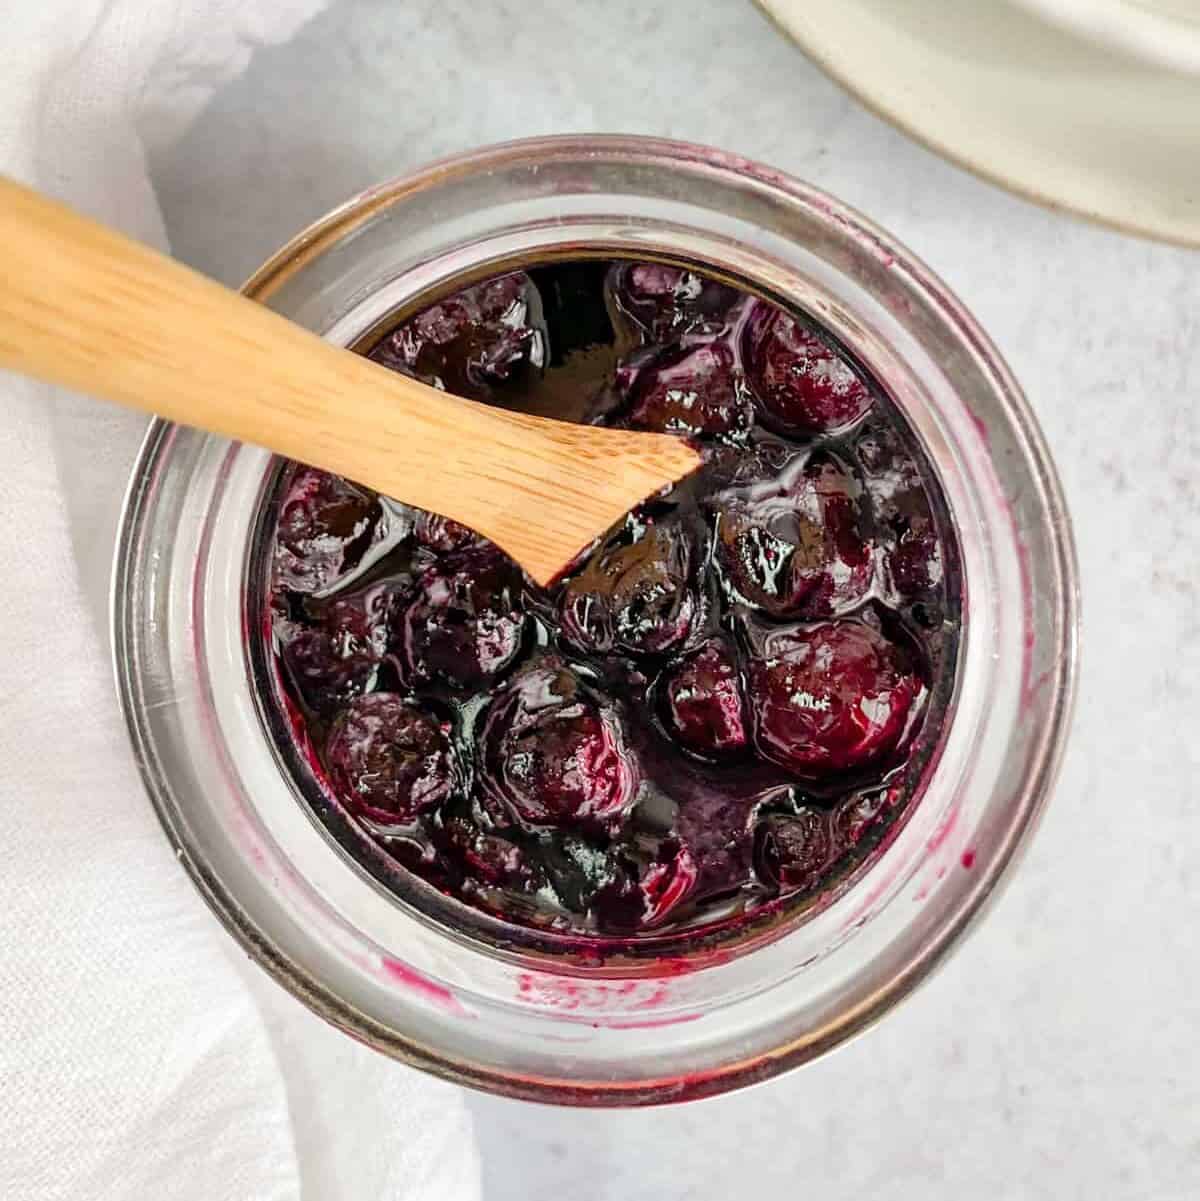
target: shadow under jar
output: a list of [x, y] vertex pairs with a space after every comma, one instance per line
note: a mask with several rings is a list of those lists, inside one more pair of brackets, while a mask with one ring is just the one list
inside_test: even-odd
[[1061, 496], [1024, 401], [983, 335], [922, 265], [851, 211], [769, 170], [694, 146], [595, 137], [517, 143], [448, 161], [355, 200], [283, 250], [246, 291], [327, 337], [468, 396], [552, 415], [680, 433], [704, 448], [698, 477], [641, 506], [550, 589], [536, 589], [503, 554], [454, 525], [248, 448], [160, 424], [151, 432], [130, 492], [115, 581], [117, 668], [135, 747], [169, 837], [219, 915], [263, 965], [319, 1012], [376, 1047], [457, 1080], [532, 1099], [593, 1104], [644, 1104], [720, 1092], [810, 1058], [867, 1024], [924, 977], [992, 890], [1041, 807], [1062, 745], [1074, 671], [1074, 567]]

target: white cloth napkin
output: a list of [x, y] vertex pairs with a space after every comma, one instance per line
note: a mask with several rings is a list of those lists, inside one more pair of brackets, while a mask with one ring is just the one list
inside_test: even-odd
[[[113, 696], [104, 630], [103, 594], [119, 499], [144, 424], [140, 419], [0, 373], [0, 561], [4, 599], [0, 675], [0, 1195], [5, 1201], [348, 1200], [470, 1201], [479, 1194], [478, 1165], [465, 1108], [457, 1091], [377, 1056], [319, 1022], [238, 956], [169, 853], [136, 775]], [[242, 70], [255, 46], [285, 39], [323, 0], [7, 0], [0, 22], [0, 169], [152, 243], [165, 241], [143, 154], [148, 138], [169, 144], [217, 87]]]

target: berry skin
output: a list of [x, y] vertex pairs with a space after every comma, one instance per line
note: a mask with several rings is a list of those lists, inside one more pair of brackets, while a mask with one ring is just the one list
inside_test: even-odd
[[520, 847], [507, 839], [480, 829], [464, 817], [454, 817], [444, 823], [442, 836], [452, 855], [458, 860], [466, 874], [485, 886], [510, 888], [522, 891], [532, 891], [542, 883], [539, 874]]
[[443, 801], [452, 787], [451, 751], [447, 737], [435, 720], [393, 693], [372, 693], [352, 701], [335, 719], [325, 750], [330, 777], [338, 794], [353, 811], [382, 825], [408, 825]]
[[484, 401], [492, 399], [493, 389], [527, 368], [540, 368], [545, 354], [541, 335], [530, 323], [529, 295], [532, 285], [525, 273], [514, 272], [468, 289], [417, 314], [381, 341], [368, 356], [385, 367], [413, 376], [456, 395]]
[[618, 825], [634, 802], [637, 779], [617, 716], [594, 696], [570, 670], [551, 660], [521, 672], [489, 706], [480, 745], [484, 786], [501, 799], [521, 821], [533, 826], [607, 826]]
[[802, 464], [786, 468], [775, 481], [730, 491], [717, 500], [716, 558], [727, 581], [738, 598], [775, 617], [821, 618], [844, 613], [863, 601], [874, 578], [874, 553], [858, 485], [849, 471], [830, 454], [815, 454]]
[[821, 873], [833, 856], [834, 846], [827, 815], [815, 809], [806, 808], [793, 815], [772, 815], [761, 820], [755, 832], [755, 872], [763, 882], [775, 888], [798, 889], [810, 887], [819, 881]]
[[803, 779], [876, 766], [896, 749], [924, 695], [924, 687], [904, 652], [872, 627], [859, 622], [841, 621], [809, 626], [780, 627], [758, 632], [748, 671], [748, 703], [752, 716], [754, 741], [759, 754]]
[[668, 350], [652, 363], [639, 369], [632, 384], [628, 423], [632, 428], [695, 437], [744, 431], [753, 421], [751, 401], [739, 384], [730, 349], [722, 341], [709, 341], [687, 347]]
[[916, 598], [930, 593], [941, 583], [943, 576], [941, 545], [931, 518], [915, 518], [903, 531], [896, 542], [887, 552], [886, 560], [890, 582], [897, 594], [905, 598]]
[[736, 290], [684, 269], [657, 263], [632, 263], [615, 266], [609, 276], [609, 288], [617, 309], [637, 326], [644, 339], [658, 344], [684, 332], [720, 330], [739, 297]]
[[669, 671], [663, 697], [665, 724], [677, 742], [691, 752], [704, 757], [717, 759], [741, 752], [747, 741], [744, 707], [737, 667], [730, 649], [723, 641], [714, 639], [694, 652]]
[[422, 579], [418, 595], [401, 618], [400, 650], [407, 680], [415, 686], [441, 681], [457, 687], [478, 687], [494, 679], [515, 662], [523, 647], [526, 618], [520, 607], [519, 592], [520, 577], [514, 565], [495, 549], [486, 547], [461, 552], [428, 569]]
[[565, 583], [560, 602], [560, 623], [565, 638], [575, 646], [591, 654], [617, 650], [632, 653], [661, 654], [685, 642], [702, 613], [702, 603], [694, 584], [693, 553], [687, 536], [679, 522], [633, 522], [593, 553], [580, 572]]
[[861, 419], [873, 405], [870, 390], [849, 363], [823, 339], [780, 310], [759, 301], [747, 323], [744, 350], [748, 380], [759, 402], [765, 422], [782, 434], [808, 436], [836, 431]]
[[666, 845], [656, 859], [644, 872], [640, 884], [646, 902], [640, 925], [644, 930], [663, 924], [692, 893], [699, 877], [699, 868], [689, 849], [682, 844]]
[[925, 481], [916, 463], [897, 430], [877, 417], [866, 422], [856, 434], [855, 449], [876, 518], [887, 581], [894, 596], [901, 601], [927, 600], [942, 584], [946, 568], [943, 558], [943, 547]]
[[303, 468], [294, 475], [280, 509], [277, 528], [276, 577], [283, 586], [295, 592], [311, 593], [327, 587], [356, 564], [378, 526], [380, 510], [374, 495], [338, 477], [315, 469]]
[[305, 705], [316, 713], [327, 718], [348, 701], [368, 690], [386, 653], [404, 592], [403, 580], [371, 587], [355, 594], [342, 596], [326, 605], [317, 624], [294, 627], [281, 622], [277, 629], [288, 631], [279, 655]]

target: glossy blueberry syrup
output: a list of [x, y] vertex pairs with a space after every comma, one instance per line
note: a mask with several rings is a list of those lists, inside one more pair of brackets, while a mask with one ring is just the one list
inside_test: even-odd
[[270, 509], [269, 626], [283, 703], [326, 788], [321, 817], [354, 824], [398, 871], [413, 871], [448, 895], [519, 925], [586, 938], [629, 938], [714, 928], [793, 898], [816, 897], [865, 861], [916, 798], [952, 686], [959, 614], [955, 545], [935, 478], [895, 408], [833, 339], [810, 321], [724, 284], [667, 264], [583, 260], [536, 267], [480, 283], [408, 317], [369, 351], [376, 362], [477, 400], [580, 421], [675, 433], [701, 446], [706, 464], [694, 477], [639, 506], [550, 588], [538, 588], [497, 548], [461, 526], [304, 467], [286, 469]]

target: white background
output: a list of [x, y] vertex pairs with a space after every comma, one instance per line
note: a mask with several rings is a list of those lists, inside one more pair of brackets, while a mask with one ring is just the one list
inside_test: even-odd
[[1195, 932], [1200, 896], [1200, 256], [1084, 226], [1021, 202], [946, 165], [856, 106], [741, 0], [594, 3], [547, 0], [340, 0], [285, 47], [257, 52], [247, 75], [221, 92], [181, 144], [156, 154], [151, 165], [175, 253], [202, 268], [235, 262], [234, 283], [301, 226], [359, 189], [443, 153], [520, 135], [587, 130], [650, 133], [706, 142], [759, 158], [828, 189], [885, 225], [935, 268], [983, 322], [1021, 378], [1055, 452], [1074, 518], [1081, 563], [1085, 655], [1073, 744], [1046, 822], [1001, 903], [940, 975], [877, 1029], [817, 1065], [748, 1092], [684, 1108], [623, 1113], [553, 1111], [472, 1095], [488, 1199], [564, 1197], [577, 1201], [653, 1201], [741, 1196], [940, 1201], [961, 1198], [1173, 1201], [1200, 1195], [1200, 966]]

